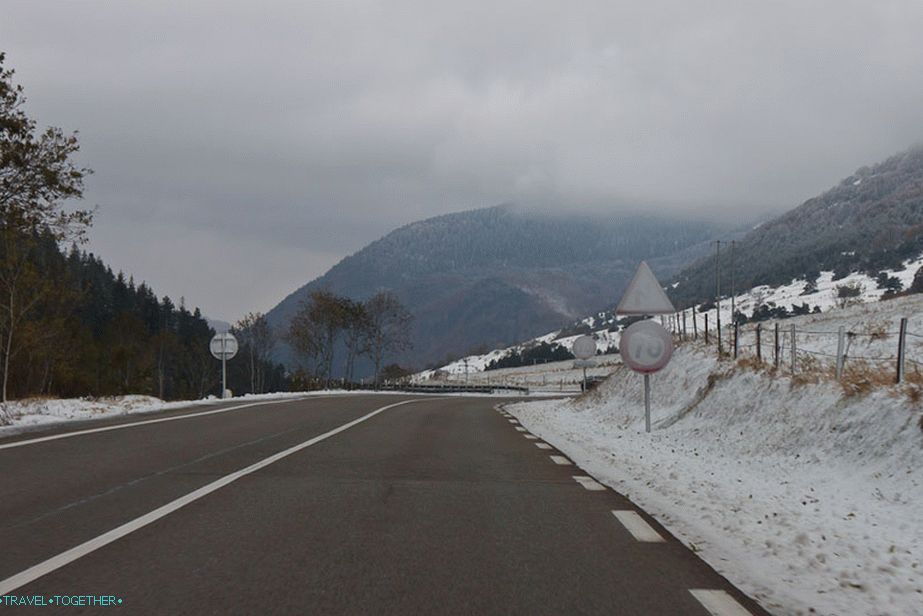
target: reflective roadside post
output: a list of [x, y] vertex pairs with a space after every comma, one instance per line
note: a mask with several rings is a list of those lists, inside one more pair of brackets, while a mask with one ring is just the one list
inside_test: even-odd
[[[623, 362], [636, 372], [643, 374], [644, 379], [645, 427], [647, 434], [651, 431], [650, 404], [650, 374], [660, 370], [668, 364], [673, 352], [673, 341], [671, 336], [662, 326], [651, 320], [642, 320], [634, 323], [625, 330], [620, 337], [619, 348]], [[642, 261], [616, 309], [616, 314], [631, 315], [646, 317], [658, 314], [674, 314], [675, 309], [648, 265]]]

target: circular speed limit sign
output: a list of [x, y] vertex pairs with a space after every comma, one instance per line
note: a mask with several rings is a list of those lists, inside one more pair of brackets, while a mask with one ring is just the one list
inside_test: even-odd
[[628, 327], [622, 334], [619, 345], [621, 358], [632, 370], [646, 374], [657, 372], [666, 366], [672, 356], [673, 344], [670, 334], [660, 325], [651, 321], [639, 321]]

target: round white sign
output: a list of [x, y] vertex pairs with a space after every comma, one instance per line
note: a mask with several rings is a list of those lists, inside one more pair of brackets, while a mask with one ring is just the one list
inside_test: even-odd
[[597, 347], [595, 339], [591, 336], [587, 335], [582, 335], [575, 340], [572, 346], [572, 352], [577, 359], [584, 360], [594, 357], [597, 351]]
[[651, 373], [659, 371], [666, 366], [672, 356], [673, 348], [673, 342], [669, 333], [660, 325], [651, 321], [640, 321], [631, 325], [622, 333], [619, 345], [621, 358], [632, 370], [642, 373]]
[[215, 358], [221, 360], [229, 360], [236, 356], [238, 349], [238, 340], [230, 333], [218, 333], [210, 340], [210, 351]]

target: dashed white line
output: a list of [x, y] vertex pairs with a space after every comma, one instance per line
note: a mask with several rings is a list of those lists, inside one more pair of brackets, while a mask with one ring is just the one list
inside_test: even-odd
[[227, 475], [105, 533], [61, 553], [8, 578], [0, 581], [0, 596], [9, 594], [20, 587], [73, 562], [145, 526], [150, 524], [219, 489], [297, 452], [327, 439], [394, 407], [421, 401], [422, 400], [407, 400], [383, 407], [320, 435], [277, 453], [251, 465]]
[[519, 422], [517, 420], [513, 419], [508, 419], [509, 423], [514, 424], [519, 424]]
[[537, 447], [544, 450], [551, 450], [552, 446], [546, 443], [540, 442], [539, 443], [535, 443], [536, 447]]
[[520, 426], [516, 426], [515, 429], [520, 432], [525, 432], [527, 431], [526, 428]]
[[529, 434], [523, 434], [523, 435], [526, 439], [533, 440], [537, 440], [538, 438], [539, 437]]
[[573, 476], [573, 479], [578, 482], [581, 486], [590, 491], [603, 491], [607, 488], [601, 484], [597, 482], [592, 478], [588, 476]]
[[612, 511], [613, 514], [632, 535], [637, 541], [646, 542], [664, 542], [663, 537], [642, 518], [637, 512], [629, 510], [619, 510], [617, 511]]
[[558, 465], [570, 465], [573, 463], [569, 459], [563, 456], [557, 455], [551, 455], [550, 457], [553, 462]]
[[691, 589], [689, 592], [699, 601], [712, 616], [752, 616], [751, 613], [742, 606], [724, 590]]

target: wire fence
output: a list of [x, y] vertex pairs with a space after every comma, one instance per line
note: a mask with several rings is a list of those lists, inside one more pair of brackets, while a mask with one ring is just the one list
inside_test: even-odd
[[685, 312], [664, 316], [662, 322], [678, 341], [697, 340], [714, 347], [721, 358], [751, 359], [794, 374], [818, 369], [832, 369], [835, 379], [841, 380], [846, 369], [868, 369], [871, 365], [880, 371], [893, 371], [893, 382], [900, 383], [906, 379], [908, 365], [918, 376], [923, 365], [923, 332], [908, 331], [908, 318], [901, 318], [897, 329], [866, 325], [862, 328], [842, 326], [835, 329], [798, 328], [794, 323], [775, 322], [722, 324], [720, 328], [708, 322], [708, 316], [697, 318]]

